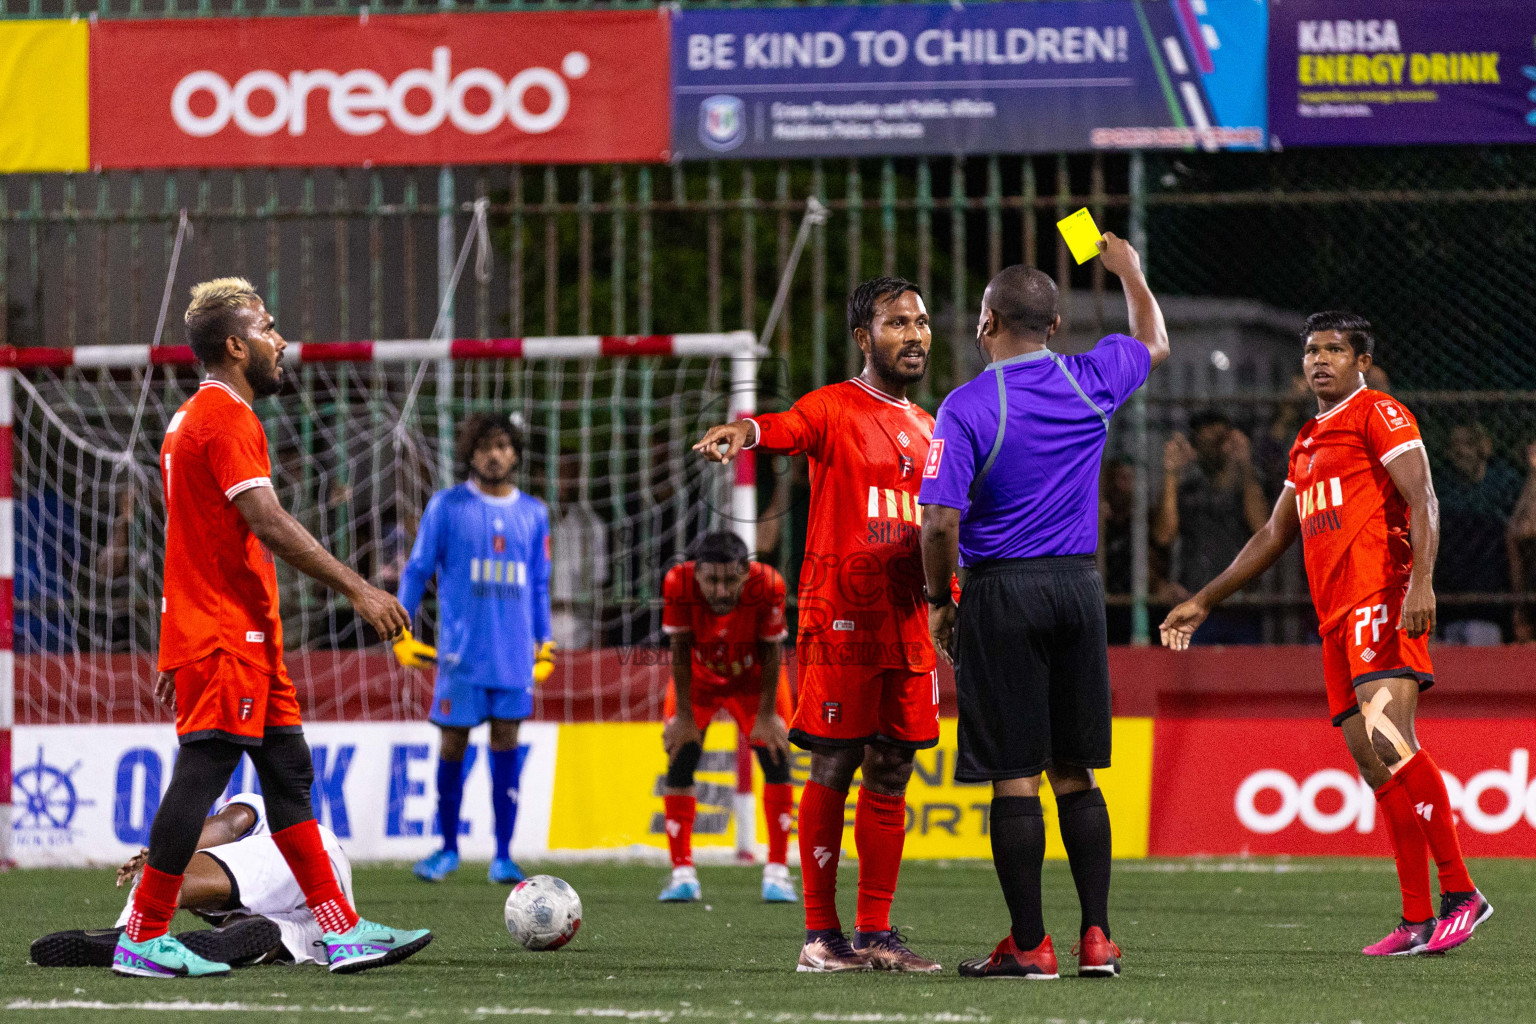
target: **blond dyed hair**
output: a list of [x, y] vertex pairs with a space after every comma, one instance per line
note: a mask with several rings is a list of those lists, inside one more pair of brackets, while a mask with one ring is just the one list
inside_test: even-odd
[[191, 301], [184, 317], [188, 340], [196, 358], [206, 366], [216, 365], [223, 361], [225, 338], [244, 333], [237, 315], [253, 301], [260, 301], [260, 296], [248, 280], [238, 277], [223, 277], [196, 284], [191, 290]]

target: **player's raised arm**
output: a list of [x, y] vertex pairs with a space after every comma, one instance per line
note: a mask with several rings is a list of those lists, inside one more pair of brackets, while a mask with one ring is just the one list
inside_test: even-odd
[[334, 557], [295, 519], [280, 505], [272, 487], [253, 487], [236, 495], [232, 500], [252, 532], [274, 554], [301, 572], [345, 596], [361, 616], [383, 638], [392, 639], [409, 626], [409, 618], [399, 601], [385, 591], [371, 585], [359, 575]]
[[823, 408], [818, 399], [802, 399], [785, 412], [764, 414], [709, 428], [692, 449], [711, 461], [728, 465], [740, 451], [760, 448], [766, 452], [778, 455], [795, 455], [814, 452], [823, 437]]
[[1294, 490], [1288, 483], [1283, 489], [1268, 520], [1260, 530], [1252, 536], [1229, 566], [1191, 598], [1172, 609], [1159, 628], [1163, 646], [1175, 650], [1187, 649], [1192, 635], [1214, 607], [1256, 578], [1274, 564], [1299, 536], [1300, 524]]
[[1106, 231], [1102, 240], [1098, 243], [1105, 268], [1120, 278], [1127, 302], [1130, 334], [1145, 345], [1151, 358], [1151, 367], [1155, 368], [1168, 358], [1171, 350], [1166, 326], [1162, 312], [1146, 281], [1137, 251], [1124, 239]]
[[1428, 458], [1424, 449], [1420, 447], [1405, 452], [1387, 462], [1384, 467], [1410, 508], [1410, 539], [1413, 556], [1408, 589], [1403, 601], [1399, 626], [1415, 639], [1433, 630], [1435, 622], [1436, 602], [1433, 586], [1433, 573], [1437, 557], [1440, 532], [1438, 502], [1433, 486]]

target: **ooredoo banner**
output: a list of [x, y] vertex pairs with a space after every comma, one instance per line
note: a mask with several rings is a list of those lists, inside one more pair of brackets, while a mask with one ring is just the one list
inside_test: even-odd
[[126, 21], [101, 21], [90, 34], [91, 160], [98, 167], [343, 165], [520, 162], [642, 162], [668, 159], [668, 15], [663, 10]]
[[1023, 152], [1176, 147], [1262, 149], [1265, 137], [1264, 59], [1266, 7], [1262, 0], [1205, 0], [1066, 2], [1049, 0], [1028, 3], [839, 5], [690, 9], [679, 12], [671, 27], [675, 150], [687, 157], [736, 158]]
[[[1325, 720], [1287, 719], [1158, 719], [1155, 732], [1150, 853], [1155, 856], [1251, 854], [1389, 856], [1391, 843], [1380, 821], [1373, 792], [1357, 773], [1339, 732]], [[1531, 774], [1531, 748], [1536, 740], [1536, 723], [1520, 719], [1428, 719], [1417, 722], [1416, 736], [1440, 766], [1457, 820], [1462, 847], [1469, 856], [1536, 856], [1536, 782]]]
[[1269, 59], [1271, 133], [1284, 146], [1536, 142], [1536, 5], [1527, 0], [1486, 0], [1473, 4], [1445, 3], [1441, 0], [1290, 0], [1272, 5]]

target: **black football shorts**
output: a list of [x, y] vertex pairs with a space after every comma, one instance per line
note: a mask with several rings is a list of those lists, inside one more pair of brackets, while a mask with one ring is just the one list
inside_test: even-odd
[[956, 671], [958, 710], [958, 746], [957, 781], [978, 782], [1033, 776], [1054, 765], [1097, 769], [1110, 765], [1111, 713], [1104, 598], [1101, 579], [1091, 554], [983, 562], [967, 574], [959, 609], [956, 633]]

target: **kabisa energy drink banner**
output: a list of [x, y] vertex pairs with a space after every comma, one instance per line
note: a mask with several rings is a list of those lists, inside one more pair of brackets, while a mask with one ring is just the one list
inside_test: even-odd
[[1536, 4], [1526, 0], [1492, 0], [1476, 3], [1446, 3], [1427, 0], [1287, 0], [1272, 6], [1270, 47], [1270, 127], [1273, 138], [1283, 146], [1536, 142]]

